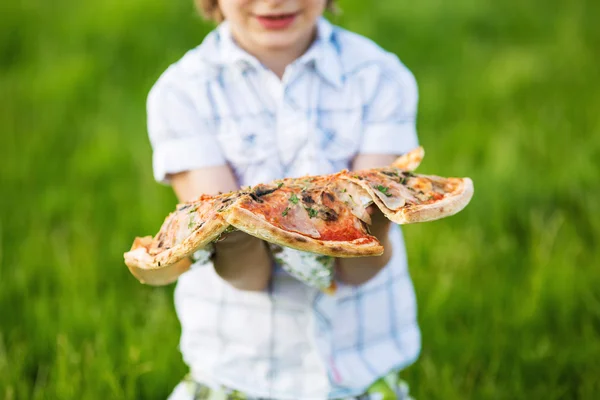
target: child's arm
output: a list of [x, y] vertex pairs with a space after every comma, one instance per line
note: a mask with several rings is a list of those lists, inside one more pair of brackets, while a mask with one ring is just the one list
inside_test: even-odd
[[[378, 273], [390, 260], [392, 253], [392, 248], [389, 242], [388, 234], [390, 222], [376, 206], [372, 205], [369, 209], [371, 215], [372, 223], [369, 228], [372, 235], [376, 237], [384, 247], [384, 252], [381, 256], [373, 257], [343, 258], [338, 259], [337, 266], [339, 279], [347, 284], [358, 285], [366, 282]], [[383, 167], [391, 164], [397, 157], [394, 155], [360, 154], [354, 159], [352, 166], [353, 170], [365, 169]]]
[[[223, 240], [215, 243], [215, 256], [213, 260], [215, 270], [219, 276], [238, 289], [257, 291], [264, 290], [268, 285], [271, 273], [271, 259], [265, 243], [261, 240], [239, 231], [228, 234]], [[207, 167], [170, 175], [171, 183], [178, 198], [181, 202], [193, 200], [203, 194], [214, 194], [238, 190], [235, 179], [229, 167], [224, 166]]]

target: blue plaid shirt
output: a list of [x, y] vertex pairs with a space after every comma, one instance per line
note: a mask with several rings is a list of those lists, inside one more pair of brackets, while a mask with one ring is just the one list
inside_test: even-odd
[[[418, 146], [415, 124], [417, 89], [413, 75], [396, 57], [365, 38], [332, 25], [324, 19], [319, 19], [317, 38], [307, 52], [288, 67], [281, 79], [236, 45], [226, 21], [207, 36], [201, 45], [190, 51], [163, 74], [152, 89], [148, 99], [148, 130], [153, 149], [153, 166], [156, 179], [168, 184], [168, 174], [210, 166], [230, 165], [241, 185], [251, 185], [284, 177], [332, 173], [348, 167], [357, 154], [402, 154]], [[175, 294], [175, 304], [182, 328], [180, 349], [195, 379], [208, 385], [224, 385], [256, 397], [288, 399], [328, 399], [360, 394], [373, 382], [394, 369], [400, 369], [414, 362], [420, 352], [420, 333], [417, 323], [414, 291], [408, 271], [404, 244], [399, 227], [394, 226], [390, 233], [393, 252], [392, 260], [370, 281], [357, 287], [340, 284], [335, 296], [327, 296], [295, 279], [279, 268], [275, 270], [271, 286], [266, 292], [241, 292], [221, 280], [210, 265], [193, 268], [179, 278]]]

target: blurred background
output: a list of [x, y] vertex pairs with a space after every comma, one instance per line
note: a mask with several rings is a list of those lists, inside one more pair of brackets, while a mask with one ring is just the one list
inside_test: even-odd
[[[332, 21], [369, 37], [397, 54], [414, 73], [420, 85], [419, 133], [427, 154], [420, 171], [449, 176], [471, 176], [477, 191], [469, 208], [453, 218], [404, 228], [417, 296], [424, 343], [421, 358], [403, 374], [417, 399], [596, 399], [600, 392], [600, 146], [600, 2], [591, 0], [460, 0], [380, 1], [340, 0], [341, 14]], [[101, 0], [90, 2], [67, 0], [8, 0], [0, 9], [0, 399], [164, 399], [186, 371], [177, 349], [179, 330], [172, 303], [172, 287], [154, 288], [141, 285], [129, 273], [121, 258], [136, 235], [154, 234], [176, 201], [171, 189], [153, 182], [151, 167], [151, 151], [145, 129], [145, 100], [149, 89], [166, 67], [197, 45], [212, 27], [197, 16], [191, 0]]]

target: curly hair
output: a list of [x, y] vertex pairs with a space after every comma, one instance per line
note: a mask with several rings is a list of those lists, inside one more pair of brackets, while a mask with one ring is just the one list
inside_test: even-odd
[[[195, 0], [196, 7], [200, 13], [205, 19], [217, 22], [217, 23], [223, 21], [224, 18], [218, 4], [218, 0]], [[328, 11], [335, 13], [337, 10], [335, 3], [336, 0], [327, 0], [326, 7]]]

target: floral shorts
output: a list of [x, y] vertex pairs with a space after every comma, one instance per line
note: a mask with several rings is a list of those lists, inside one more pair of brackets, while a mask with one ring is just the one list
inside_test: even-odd
[[[259, 398], [246, 395], [238, 391], [225, 388], [214, 389], [194, 381], [190, 376], [187, 376], [174, 390], [168, 400], [272, 400], [274, 399]], [[340, 398], [339, 400], [413, 400], [409, 395], [409, 389], [407, 383], [400, 379], [398, 372], [394, 372], [378, 380], [363, 394], [357, 396]]]

